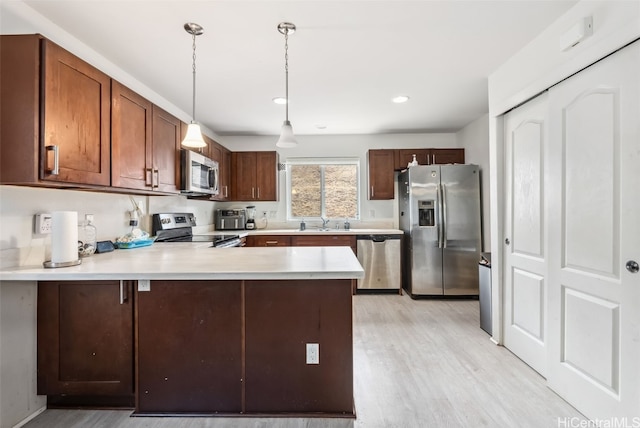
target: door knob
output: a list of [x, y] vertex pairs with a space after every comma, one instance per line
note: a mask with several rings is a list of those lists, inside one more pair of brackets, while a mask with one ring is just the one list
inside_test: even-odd
[[505, 242], [506, 245], [510, 245], [510, 241], [508, 237], [507, 239], [506, 237]]
[[629, 272], [633, 273], [637, 273], [640, 269], [640, 268], [639, 264], [635, 261], [633, 260], [631, 260], [626, 263], [626, 268]]

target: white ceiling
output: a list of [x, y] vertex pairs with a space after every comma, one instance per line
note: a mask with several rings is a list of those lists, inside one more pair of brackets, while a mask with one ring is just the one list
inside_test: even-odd
[[[416, 1], [303, 0], [277, 1], [266, 0], [182, 1], [26, 0], [25, 3], [117, 65], [182, 110], [191, 114], [191, 36], [182, 29], [185, 22], [196, 22], [204, 27], [205, 33], [197, 38], [197, 120], [220, 135], [277, 135], [285, 115], [284, 106], [273, 104], [272, 98], [284, 95], [284, 36], [277, 31], [278, 22], [293, 22], [299, 30], [289, 38], [290, 105], [289, 116], [296, 134], [366, 134], [412, 132], [449, 132], [458, 130], [487, 112], [487, 76], [573, 5], [576, 1], [543, 0], [459, 1], [448, 0]], [[392, 104], [391, 98], [401, 94], [412, 97], [406, 104]]]

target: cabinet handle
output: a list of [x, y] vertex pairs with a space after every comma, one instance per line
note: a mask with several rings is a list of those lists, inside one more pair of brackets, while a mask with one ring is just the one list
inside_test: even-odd
[[46, 151], [53, 151], [54, 155], [54, 165], [52, 169], [51, 170], [47, 170], [47, 172], [53, 175], [58, 175], [59, 173], [59, 147], [56, 145], [50, 145], [45, 147]]
[[252, 187], [252, 199], [255, 199], [255, 189], [256, 188]]
[[159, 169], [154, 167], [153, 172], [156, 176], [155, 184], [153, 178], [152, 179], [152, 187], [154, 188], [158, 188], [159, 186]]
[[265, 241], [265, 244], [268, 245], [277, 245], [278, 243], [277, 239], [276, 241]]
[[432, 160], [431, 164], [436, 164], [435, 155], [436, 154], [432, 154]]
[[374, 186], [371, 186], [371, 197], [374, 197], [375, 193], [374, 190]]
[[145, 186], [152, 187], [153, 187], [153, 172], [152, 168], [146, 168], [144, 169], [145, 173]]
[[224, 187], [224, 197], [227, 198], [228, 198], [228, 187], [226, 184]]
[[260, 188], [257, 188], [257, 199], [260, 199]]
[[127, 285], [126, 285], [124, 280], [120, 280], [120, 302], [119, 302], [121, 305], [128, 301], [128, 294]]

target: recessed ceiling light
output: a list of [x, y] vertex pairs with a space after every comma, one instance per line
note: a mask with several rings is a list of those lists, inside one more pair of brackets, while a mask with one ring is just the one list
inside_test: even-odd
[[287, 104], [287, 99], [283, 97], [276, 97], [275, 99], [274, 97], [272, 101], [276, 104], [282, 105]]
[[397, 103], [403, 103], [408, 101], [410, 97], [406, 96], [402, 95], [403, 96], [397, 96], [393, 98], [392, 97], [392, 102]]
[[328, 127], [324, 124], [317, 124], [315, 125], [317, 129], [322, 130], [326, 129]]

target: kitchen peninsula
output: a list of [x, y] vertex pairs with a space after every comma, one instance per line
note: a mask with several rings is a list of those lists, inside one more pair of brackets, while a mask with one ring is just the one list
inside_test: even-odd
[[108, 397], [129, 398], [136, 415], [178, 414], [219, 415], [302, 415], [353, 417], [352, 281], [363, 276], [363, 271], [350, 247], [211, 248], [202, 243], [174, 243], [94, 255], [83, 260], [82, 265], [57, 269], [26, 266], [0, 270], [0, 281], [38, 281], [38, 395], [49, 395], [49, 404], [71, 398], [108, 401]]

